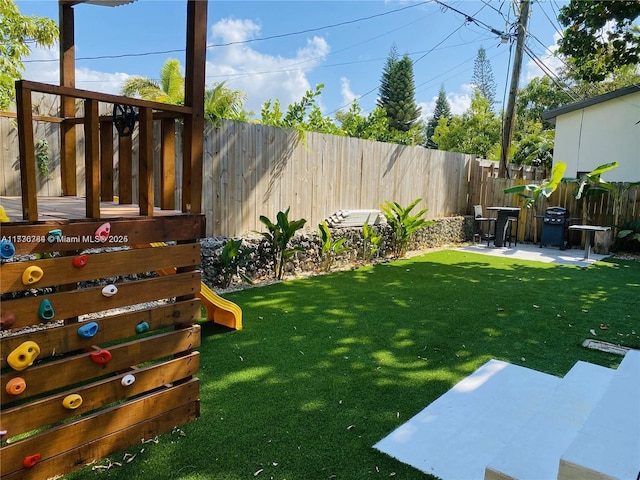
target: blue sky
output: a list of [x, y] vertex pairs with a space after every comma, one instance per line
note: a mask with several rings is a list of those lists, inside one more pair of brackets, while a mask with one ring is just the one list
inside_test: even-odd
[[[365, 113], [374, 109], [383, 67], [393, 44], [401, 55], [407, 53], [414, 62], [415, 98], [425, 117], [431, 114], [440, 87], [444, 85], [453, 113], [462, 113], [470, 104], [474, 60], [480, 47], [485, 48], [497, 86], [497, 100], [502, 103], [511, 73], [510, 43], [501, 43], [500, 38], [489, 30], [506, 31], [517, 18], [510, 0], [474, 0], [442, 1], [461, 14], [434, 1], [227, 1], [209, 0], [208, 16], [207, 84], [225, 81], [227, 87], [245, 92], [248, 96], [245, 108], [258, 114], [264, 101], [279, 99], [284, 106], [301, 98], [305, 91], [323, 83], [325, 88], [318, 102], [324, 114], [333, 116], [336, 110], [347, 107], [355, 97]], [[184, 66], [186, 0], [138, 0], [132, 4], [114, 7], [81, 4], [75, 7], [77, 88], [118, 93], [123, 81], [131, 74], [157, 79], [161, 66], [168, 57], [177, 58]], [[541, 61], [553, 68], [559, 62], [550, 56], [560, 29], [556, 17], [565, 0], [532, 1], [527, 44]], [[26, 59], [25, 78], [55, 84], [59, 83], [58, 50], [33, 47], [31, 56]], [[17, 0], [21, 13], [58, 18], [57, 0]], [[543, 74], [531, 59], [525, 55], [520, 84]], [[81, 58], [110, 56], [119, 58]]]

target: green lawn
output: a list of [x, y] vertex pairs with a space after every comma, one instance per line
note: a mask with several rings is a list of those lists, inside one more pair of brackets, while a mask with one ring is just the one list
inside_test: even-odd
[[513, 260], [453, 251], [438, 251], [409, 259], [241, 291], [225, 296], [243, 307], [244, 331], [229, 331], [210, 323], [202, 324], [201, 369], [201, 418], [172, 433], [161, 435], [157, 444], [136, 445], [127, 451], [138, 455], [130, 464], [123, 461], [124, 451], [109, 458], [124, 466], [93, 472], [88, 468], [67, 476], [71, 479], [221, 479], [339, 479], [396, 478], [406, 480], [431, 478], [374, 450], [371, 446], [493, 357], [562, 377], [579, 359], [615, 368], [622, 357], [582, 348], [580, 343], [595, 330], [597, 338], [640, 348], [640, 262], [608, 261], [585, 268]]

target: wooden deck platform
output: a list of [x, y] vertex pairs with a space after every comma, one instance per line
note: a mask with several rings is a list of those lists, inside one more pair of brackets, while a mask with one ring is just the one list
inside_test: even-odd
[[[38, 197], [38, 221], [82, 220], [86, 218], [86, 197], [70, 196], [64, 197]], [[102, 201], [100, 205], [100, 219], [133, 218], [141, 217], [138, 204], [121, 204], [116, 201], [106, 202]], [[11, 222], [27, 222], [23, 219], [22, 208], [22, 199], [18, 196], [0, 196], [0, 204], [5, 210]], [[153, 216], [168, 216], [187, 215], [178, 210], [162, 210], [155, 207]]]

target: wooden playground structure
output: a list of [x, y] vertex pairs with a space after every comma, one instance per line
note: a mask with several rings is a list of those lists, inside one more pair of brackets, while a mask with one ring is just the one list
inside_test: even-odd
[[[194, 321], [201, 317], [200, 240], [205, 234], [205, 221], [201, 211], [207, 0], [187, 0], [185, 103], [179, 106], [75, 89], [74, 7], [102, 9], [107, 2], [92, 0], [60, 0], [60, 86], [24, 81], [16, 82], [17, 120], [20, 149], [21, 197], [0, 199], [10, 221], [1, 225], [1, 349], [0, 475], [2, 479], [39, 479], [64, 474], [199, 417], [199, 381], [194, 376], [199, 368], [200, 326]], [[33, 92], [60, 97], [60, 116], [49, 120], [60, 124], [61, 147], [60, 158], [64, 197], [37, 197], [33, 128]], [[180, 209], [176, 209], [175, 129], [177, 120], [184, 125]], [[137, 198], [132, 195], [132, 135], [137, 130], [138, 171]], [[76, 169], [76, 128], [84, 128], [85, 169]], [[160, 146], [160, 185], [154, 184], [154, 149]], [[85, 175], [85, 193], [79, 197], [76, 187], [78, 173]], [[113, 106], [117, 116], [98, 114], [102, 105]], [[121, 5], [125, 15], [129, 0], [114, 0], [109, 6]], [[114, 140], [118, 148], [118, 170], [114, 175]], [[161, 124], [161, 134], [154, 139], [154, 122]], [[82, 104], [81, 114], [76, 114], [76, 104]]]

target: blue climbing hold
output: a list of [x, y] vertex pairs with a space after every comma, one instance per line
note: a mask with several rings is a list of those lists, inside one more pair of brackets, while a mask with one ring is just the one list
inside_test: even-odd
[[46, 238], [49, 243], [55, 243], [62, 239], [62, 230], [60, 229], [56, 229], [49, 231]]
[[6, 239], [0, 241], [0, 258], [4, 260], [10, 259], [15, 253], [15, 247], [11, 241]]
[[140, 323], [135, 328], [137, 333], [143, 333], [149, 331], [150, 327], [148, 323], [144, 321]]
[[78, 328], [78, 335], [83, 338], [90, 338], [94, 336], [97, 332], [99, 328], [99, 325], [95, 322], [91, 322]]

